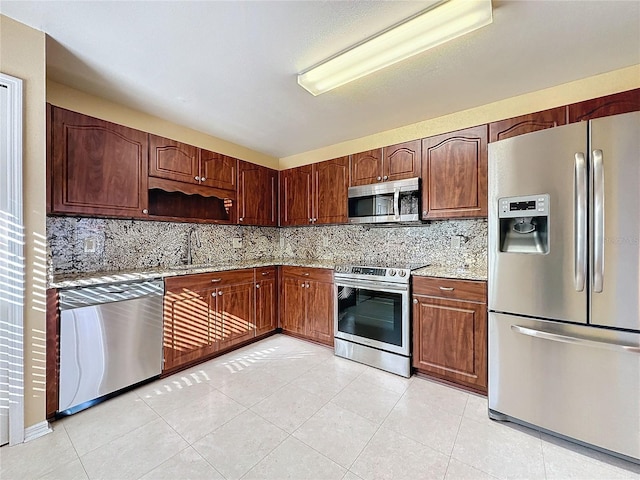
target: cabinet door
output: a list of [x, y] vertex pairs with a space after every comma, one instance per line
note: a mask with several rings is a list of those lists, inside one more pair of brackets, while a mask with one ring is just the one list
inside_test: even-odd
[[311, 338], [325, 344], [333, 346], [334, 342], [334, 300], [335, 292], [334, 285], [330, 283], [307, 281], [307, 298], [306, 335]]
[[276, 291], [277, 288], [276, 267], [264, 268], [256, 269], [256, 317], [255, 321], [256, 327], [256, 336], [273, 331], [277, 328], [277, 298]]
[[589, 120], [606, 116], [632, 112], [636, 111], [640, 111], [640, 89], [636, 89], [628, 91], [589, 100], [570, 105], [568, 115], [570, 123]]
[[349, 157], [343, 157], [318, 163], [314, 165], [314, 173], [315, 189], [313, 215], [314, 223], [318, 224], [347, 223], [348, 211], [347, 200], [349, 181]]
[[277, 171], [261, 166], [239, 160], [238, 189], [237, 201], [238, 209], [238, 223], [244, 225], [255, 225], [272, 226], [277, 225]]
[[51, 119], [52, 134], [51, 139], [53, 177], [52, 183], [53, 197], [53, 211], [57, 213], [82, 214], [135, 217], [145, 217], [148, 204], [147, 189], [148, 145], [147, 134], [139, 131], [52, 106]]
[[295, 277], [285, 276], [282, 277], [281, 290], [281, 300], [280, 304], [281, 314], [281, 326], [283, 330], [303, 335], [305, 334], [306, 300], [306, 282]]
[[298, 225], [307, 225], [311, 224], [312, 214], [312, 197], [313, 193], [312, 178], [313, 165], [306, 165], [281, 172], [281, 225], [285, 226]]
[[422, 149], [422, 219], [426, 220], [440, 218], [469, 217], [487, 217], [487, 126], [485, 125], [423, 139]]
[[413, 311], [413, 366], [420, 370], [454, 382], [468, 385], [485, 392], [487, 384], [487, 323], [486, 304], [419, 296], [414, 296]]
[[203, 185], [209, 186], [226, 190], [236, 190], [237, 172], [237, 159], [224, 155], [206, 150], [200, 149], [200, 166], [199, 170], [200, 182]]
[[189, 183], [199, 183], [198, 149], [196, 147], [172, 140], [149, 134], [149, 175], [161, 178]]
[[254, 287], [254, 282], [221, 287], [216, 290], [217, 295], [216, 300], [215, 322], [217, 329], [217, 334], [220, 341], [220, 348], [226, 348], [248, 340], [255, 336], [254, 315], [255, 298]]
[[373, 150], [357, 153], [352, 156], [351, 171], [351, 186], [363, 185], [375, 183], [382, 181], [383, 163], [382, 149], [375, 149]]
[[489, 124], [489, 142], [493, 142], [520, 135], [540, 130], [554, 127], [566, 124], [567, 107], [556, 108], [503, 120]]
[[164, 370], [170, 370], [181, 365], [198, 360], [214, 352], [217, 346], [213, 341], [215, 328], [210, 322], [210, 318], [215, 306], [215, 299], [212, 300], [212, 290], [186, 287], [167, 289], [164, 299]]
[[383, 148], [384, 153], [383, 180], [387, 181], [391, 181], [417, 177], [420, 175], [421, 150], [421, 140], [412, 141]]

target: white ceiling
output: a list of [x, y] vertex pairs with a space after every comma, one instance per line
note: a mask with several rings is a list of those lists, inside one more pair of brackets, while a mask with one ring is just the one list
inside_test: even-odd
[[47, 50], [47, 76], [53, 80], [130, 107], [276, 157], [284, 157], [605, 72], [640, 63], [640, 1], [494, 1], [494, 24], [396, 65], [314, 98], [296, 83], [296, 73], [420, 11], [434, 2], [402, 1], [164, 1], [0, 1], [0, 12], [50, 35]]

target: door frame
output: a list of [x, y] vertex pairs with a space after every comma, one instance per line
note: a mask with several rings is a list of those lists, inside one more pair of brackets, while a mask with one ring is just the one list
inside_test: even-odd
[[22, 80], [0, 72], [0, 88], [7, 88], [7, 109], [0, 113], [2, 120], [7, 126], [6, 137], [0, 139], [0, 145], [5, 144], [7, 163], [0, 175], [7, 179], [7, 189], [0, 199], [0, 222], [8, 226], [6, 235], [7, 255], [11, 260], [11, 269], [7, 271], [7, 295], [0, 295], [0, 302], [6, 304], [9, 315], [5, 326], [0, 325], [1, 330], [6, 328], [6, 335], [2, 335], [0, 339], [11, 352], [11, 369], [9, 373], [9, 444], [13, 445], [24, 442], [24, 340], [25, 266], [24, 246], [25, 238], [23, 212], [23, 84]]

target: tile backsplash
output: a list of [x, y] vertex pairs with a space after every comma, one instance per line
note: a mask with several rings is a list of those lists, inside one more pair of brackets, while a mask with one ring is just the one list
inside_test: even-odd
[[[196, 224], [130, 220], [63, 217], [49, 216], [47, 220], [47, 239], [50, 276], [171, 266], [181, 264], [186, 254], [188, 232], [193, 227], [197, 231], [202, 245], [193, 249], [193, 264], [228, 263], [236, 261], [278, 257], [332, 260], [337, 263], [348, 262], [428, 263], [453, 268], [467, 266], [486, 270], [487, 252], [487, 220], [447, 220], [412, 226], [383, 226], [344, 225], [277, 228], [228, 225]], [[242, 247], [234, 248], [234, 239], [241, 239]]]

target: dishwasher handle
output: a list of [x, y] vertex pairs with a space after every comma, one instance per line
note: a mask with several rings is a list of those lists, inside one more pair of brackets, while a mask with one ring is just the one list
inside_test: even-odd
[[67, 289], [63, 289], [59, 291], [60, 308], [61, 311], [121, 301], [126, 301], [144, 297], [161, 296], [164, 294], [164, 284], [162, 280], [149, 280], [147, 281], [123, 282], [97, 285]]

